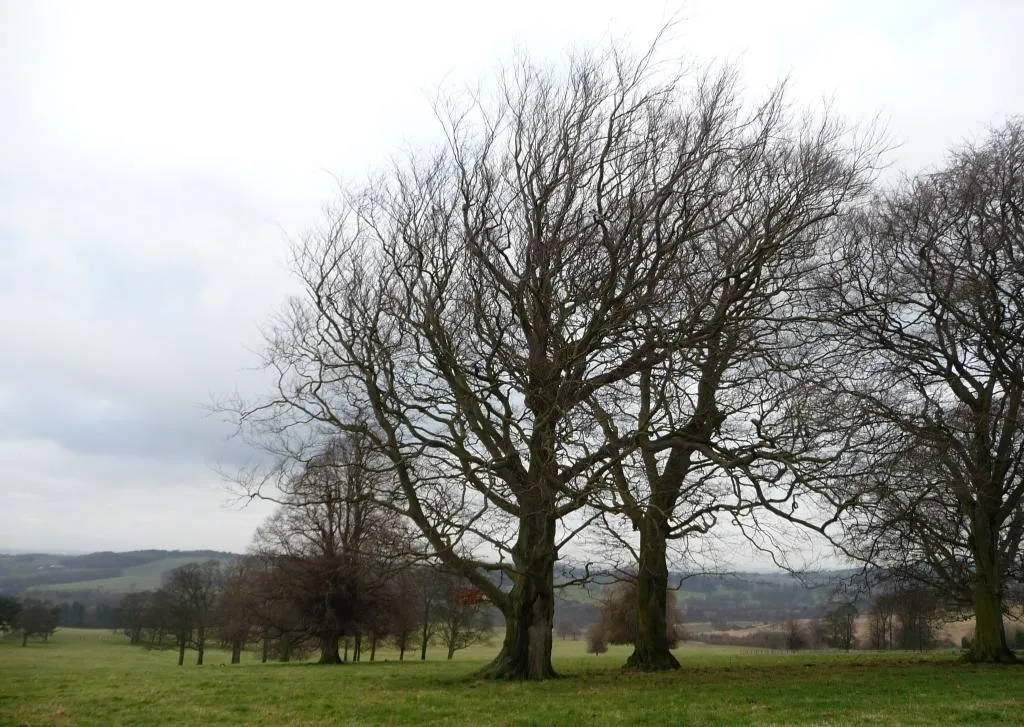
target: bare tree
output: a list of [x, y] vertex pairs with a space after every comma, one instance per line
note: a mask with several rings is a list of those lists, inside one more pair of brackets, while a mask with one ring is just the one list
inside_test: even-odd
[[439, 574], [441, 581], [439, 592], [442, 596], [438, 600], [432, 616], [435, 624], [435, 632], [441, 643], [447, 650], [447, 659], [451, 660], [456, 652], [477, 643], [487, 642], [490, 638], [491, 624], [487, 610], [489, 606], [486, 596], [460, 578]]
[[397, 516], [375, 503], [376, 476], [364, 438], [350, 432], [334, 439], [323, 452], [309, 460], [302, 471], [281, 485], [280, 508], [257, 532], [259, 554], [272, 565], [271, 590], [263, 593], [270, 601], [285, 601], [300, 613], [306, 629], [320, 641], [320, 663], [341, 663], [339, 644], [343, 636], [358, 634], [368, 613], [382, 611], [387, 579], [407, 562], [411, 541]]
[[857, 517], [850, 523], [848, 551], [907, 580], [935, 588], [975, 614], [977, 625], [969, 659], [990, 662], [1014, 662], [1002, 628], [1002, 615], [1010, 602], [1020, 600], [1021, 539], [1024, 534], [1024, 295], [1024, 122], [1015, 120], [994, 131], [983, 144], [957, 149], [944, 168], [916, 177], [852, 218], [845, 238], [846, 264], [832, 273], [825, 286], [834, 293], [829, 304], [844, 309], [837, 331], [837, 364], [848, 372], [844, 394], [869, 410], [878, 427], [887, 427], [890, 445], [874, 458], [872, 470], [859, 484]]
[[118, 625], [121, 632], [128, 637], [132, 645], [140, 644], [143, 632], [151, 623], [152, 615], [152, 592], [148, 591], [125, 593], [118, 607]]
[[414, 637], [420, 630], [423, 607], [421, 603], [422, 587], [420, 580], [424, 575], [421, 570], [411, 568], [395, 574], [389, 585], [390, 592], [388, 614], [390, 625], [389, 629], [391, 637], [399, 651], [399, 661], [403, 661], [406, 651], [412, 646]]
[[830, 609], [824, 616], [824, 641], [829, 647], [848, 651], [853, 648], [856, 643], [856, 620], [859, 612], [854, 602], [844, 602]]
[[[639, 621], [637, 612], [639, 605], [638, 595], [639, 585], [638, 580], [633, 573], [633, 577], [614, 583], [602, 593], [599, 610], [604, 636], [609, 644], [636, 644]], [[679, 615], [675, 607], [675, 591], [669, 590], [666, 597], [666, 613], [665, 636], [667, 649], [674, 649], [678, 644]]]
[[872, 649], [883, 650], [895, 648], [896, 640], [896, 602], [897, 596], [893, 592], [881, 593], [873, 599], [871, 610], [869, 614], [869, 631], [870, 645]]
[[243, 557], [235, 560], [223, 568], [220, 588], [213, 609], [213, 621], [219, 641], [231, 649], [231, 664], [240, 663], [241, 653], [245, 646], [255, 638], [257, 631], [259, 601], [260, 566], [256, 558]]
[[397, 487], [393, 503], [415, 522], [438, 559], [482, 590], [505, 617], [502, 651], [482, 673], [492, 678], [546, 678], [554, 675], [550, 660], [554, 603], [553, 567], [562, 546], [583, 524], [574, 519], [625, 445], [589, 434], [587, 403], [605, 389], [661, 362], [684, 341], [706, 339], [710, 330], [680, 317], [679, 299], [691, 294], [678, 273], [691, 261], [695, 243], [721, 222], [722, 171], [743, 132], [729, 74], [683, 76], [653, 62], [654, 49], [637, 60], [618, 52], [573, 57], [564, 71], [542, 69], [524, 60], [499, 76], [492, 92], [476, 93], [467, 104], [437, 105], [446, 144], [432, 155], [418, 155], [345, 195], [321, 228], [295, 249], [295, 265], [304, 288], [271, 330], [265, 364], [279, 380], [274, 397], [235, 407], [245, 432], [291, 456], [328, 429], [358, 431], [391, 461]]
[[[207, 636], [207, 630], [212, 624], [212, 612], [220, 589], [220, 563], [214, 559], [203, 563], [191, 563], [178, 567], [170, 572], [165, 590], [169, 593], [172, 601], [173, 618], [178, 627], [179, 643], [179, 666], [181, 662], [185, 646], [190, 640], [197, 653], [196, 665], [203, 665]], [[187, 630], [188, 636], [182, 639]]]
[[[625, 515], [638, 538], [622, 538], [634, 553], [637, 570], [636, 644], [627, 664], [646, 671], [679, 667], [667, 645], [668, 541], [705, 537], [723, 516], [731, 521], [762, 505], [775, 514], [791, 517], [797, 483], [823, 474], [822, 464], [841, 449], [842, 432], [833, 416], [820, 436], [807, 405], [820, 362], [816, 350], [820, 345], [809, 322], [814, 316], [812, 298], [819, 268], [828, 263], [827, 247], [843, 212], [859, 202], [870, 188], [880, 148], [875, 135], [858, 136], [827, 113], [816, 120], [791, 118], [782, 87], [748, 115], [734, 141], [734, 151], [720, 169], [717, 192], [711, 196], [716, 224], [692, 241], [689, 258], [679, 271], [682, 294], [677, 300], [679, 318], [698, 335], [683, 341], [663, 360], [595, 394], [590, 401], [607, 439], [637, 442], [628, 456], [609, 463], [614, 486], [602, 494], [601, 509]], [[821, 419], [823, 400], [813, 415]]]

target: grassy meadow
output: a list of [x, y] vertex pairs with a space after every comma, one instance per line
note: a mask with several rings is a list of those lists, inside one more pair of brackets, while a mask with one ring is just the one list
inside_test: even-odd
[[684, 666], [676, 673], [650, 675], [621, 672], [628, 648], [616, 646], [600, 656], [586, 654], [582, 640], [556, 643], [555, 666], [564, 678], [542, 683], [492, 683], [473, 679], [473, 672], [495, 653], [496, 645], [472, 647], [447, 663], [438, 647], [424, 663], [414, 659], [398, 664], [394, 651], [378, 650], [377, 661], [328, 667], [307, 663], [259, 664], [256, 654], [245, 653], [242, 665], [229, 666], [227, 652], [207, 651], [206, 666], [177, 668], [175, 652], [142, 650], [109, 632], [61, 629], [46, 643], [34, 641], [24, 648], [15, 639], [0, 640], [0, 725], [369, 725], [410, 724], [463, 725], [831, 725], [1024, 724], [1024, 668], [970, 666], [958, 661], [955, 654], [773, 653], [687, 644], [677, 652]]

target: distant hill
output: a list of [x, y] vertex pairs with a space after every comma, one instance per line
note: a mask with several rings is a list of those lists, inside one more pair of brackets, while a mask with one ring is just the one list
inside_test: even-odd
[[57, 592], [76, 592], [100, 590], [111, 592], [124, 592], [157, 588], [161, 585], [165, 573], [187, 563], [211, 560], [230, 561], [237, 556], [227, 552], [208, 550], [181, 551], [173, 550], [142, 550], [126, 552], [100, 552], [81, 555], [66, 555], [39, 553], [0, 555], [0, 593], [19, 593], [27, 590]]
[[[674, 589], [677, 606], [687, 622], [711, 622], [716, 625], [774, 622], [792, 618], [816, 618], [824, 613], [837, 586], [849, 571], [826, 571], [799, 579], [784, 571], [772, 572], [742, 572], [723, 574], [692, 574], [670, 573], [670, 581]], [[587, 623], [595, 617], [600, 600], [608, 587], [608, 576], [604, 575], [588, 585], [569, 585], [558, 589], [556, 612], [578, 623]], [[569, 581], [572, 573], [556, 574], [556, 581]]]

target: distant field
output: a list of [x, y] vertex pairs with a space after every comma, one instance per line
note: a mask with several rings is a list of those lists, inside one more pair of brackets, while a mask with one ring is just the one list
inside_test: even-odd
[[108, 578], [33, 586], [28, 590], [37, 591], [67, 591], [100, 590], [123, 592], [159, 588], [162, 584], [162, 578], [164, 573], [180, 566], [197, 561], [195, 556], [173, 558], [165, 558], [141, 565], [124, 568], [121, 576]]
[[220, 724], [270, 725], [401, 724], [470, 725], [613, 725], [617, 724], [726, 725], [804, 724], [843, 725], [1020, 724], [1024, 710], [1024, 668], [976, 667], [958, 662], [952, 654], [783, 654], [687, 645], [678, 652], [685, 668], [670, 674], [645, 675], [620, 672], [627, 649], [619, 646], [600, 656], [584, 654], [584, 642], [557, 642], [555, 665], [565, 678], [537, 684], [481, 682], [471, 676], [495, 651], [495, 644], [460, 652], [453, 662], [439, 660], [395, 662], [395, 652], [380, 652], [378, 662], [326, 667], [310, 664], [258, 664], [254, 654], [246, 654], [242, 665], [229, 666], [225, 652], [207, 653], [207, 666], [176, 668], [174, 653], [135, 649], [108, 632], [59, 630], [49, 644], [34, 642], [24, 649], [9, 639], [0, 643], [0, 725], [197, 725]]

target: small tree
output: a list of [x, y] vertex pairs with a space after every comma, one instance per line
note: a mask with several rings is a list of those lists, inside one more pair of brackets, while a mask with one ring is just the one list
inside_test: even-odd
[[587, 652], [597, 655], [607, 652], [608, 648], [607, 636], [605, 626], [600, 619], [591, 624], [586, 633], [587, 647]]
[[934, 590], [922, 588], [907, 588], [894, 593], [894, 609], [899, 621], [897, 635], [899, 648], [910, 650], [925, 650], [936, 647], [939, 637], [939, 630], [942, 620], [942, 612], [939, 606], [939, 596]]
[[213, 607], [220, 587], [220, 563], [214, 559], [202, 564], [194, 563], [187, 564], [171, 571], [167, 587], [178, 607], [188, 614], [184, 618], [194, 629], [194, 643], [197, 653], [197, 665], [203, 664], [207, 633], [207, 629], [211, 624]]
[[418, 580], [419, 574], [413, 569], [398, 572], [391, 583], [391, 593], [388, 612], [390, 621], [389, 630], [393, 641], [399, 652], [399, 661], [403, 661], [405, 653], [412, 644], [414, 636], [421, 626], [421, 606], [419, 598], [421, 591]]
[[253, 566], [248, 558], [240, 558], [225, 568], [220, 589], [213, 607], [212, 618], [220, 642], [231, 649], [231, 664], [240, 663], [241, 652], [247, 643], [253, 639], [256, 630], [257, 608], [257, 597], [254, 590], [257, 580], [252, 577]]
[[[636, 580], [630, 579], [615, 583], [602, 597], [600, 607], [601, 618], [607, 640], [610, 644], [635, 644], [638, 634], [637, 590], [638, 586]], [[668, 648], [672, 649], [677, 646], [679, 638], [678, 614], [675, 604], [675, 591], [669, 590], [666, 594], [666, 624], [665, 637]]]
[[44, 641], [48, 640], [49, 635], [56, 631], [61, 615], [60, 608], [49, 603], [33, 599], [24, 602], [15, 622], [17, 630], [22, 634], [22, 646], [26, 646], [29, 636], [41, 636]]
[[450, 577], [446, 581], [446, 587], [442, 589], [443, 598], [439, 599], [435, 611], [435, 625], [437, 635], [447, 650], [447, 659], [451, 660], [455, 652], [476, 643], [489, 641], [491, 625], [486, 610], [488, 603], [486, 596], [480, 591], [459, 579]]
[[856, 621], [859, 612], [854, 602], [845, 602], [838, 605], [825, 614], [824, 621], [824, 640], [829, 647], [848, 651], [853, 648], [856, 641], [855, 629]]
[[121, 601], [117, 612], [118, 618], [118, 632], [128, 636], [131, 645], [136, 645], [140, 643], [144, 629], [151, 624], [152, 616], [152, 593], [148, 591], [126, 593]]
[[890, 592], [877, 596], [873, 602], [869, 618], [869, 635], [871, 648], [881, 650], [895, 648], [895, 642], [896, 596]]
[[806, 649], [808, 645], [808, 639], [799, 621], [795, 619], [790, 619], [785, 626], [785, 643], [788, 650], [794, 651]]

